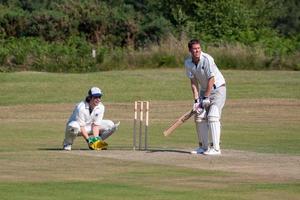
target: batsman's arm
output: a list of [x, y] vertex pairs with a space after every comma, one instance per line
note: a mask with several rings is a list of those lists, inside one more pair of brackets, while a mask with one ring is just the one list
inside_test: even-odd
[[193, 94], [194, 100], [197, 100], [199, 98], [198, 87], [197, 80], [196, 82], [195, 78], [191, 78], [193, 79], [190, 79], [191, 83], [191, 89]]

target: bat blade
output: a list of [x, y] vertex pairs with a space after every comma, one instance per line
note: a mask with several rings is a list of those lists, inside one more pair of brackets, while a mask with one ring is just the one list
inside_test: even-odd
[[191, 117], [195, 114], [195, 111], [192, 110], [185, 113], [185, 114], [180, 117], [163, 132], [164, 136], [168, 136], [169, 135], [177, 128], [185, 122]]

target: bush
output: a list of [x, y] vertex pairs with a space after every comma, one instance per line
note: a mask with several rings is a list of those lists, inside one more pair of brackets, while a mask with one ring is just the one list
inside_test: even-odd
[[4, 48], [0, 48], [0, 64], [3, 65], [6, 63], [6, 60], [9, 54], [9, 53], [8, 49]]
[[[131, 48], [111, 48], [98, 45], [99, 46], [92, 45], [85, 40], [84, 37], [71, 37], [63, 43], [52, 43], [34, 38], [12, 38], [8, 40], [0, 40], [0, 44], [3, 48], [0, 49], [0, 59], [1, 71], [33, 70], [38, 71], [61, 72], [91, 72], [95, 71], [132, 69], [139, 68], [181, 67], [183, 67], [183, 61], [188, 53], [187, 45], [188, 41], [184, 36], [181, 41], [171, 36], [170, 36], [161, 41], [160, 45], [154, 45], [138, 50]], [[218, 66], [222, 69], [253, 69], [257, 70], [264, 69], [276, 69], [299, 70], [300, 67], [299, 52], [293, 54], [271, 55], [264, 52], [263, 48], [259, 45], [250, 47], [239, 43], [216, 43], [213, 45], [209, 43], [202, 43], [203, 50], [213, 56]], [[92, 49], [96, 49], [96, 58], [92, 58]]]
[[259, 48], [252, 47], [248, 47], [238, 43], [236, 44], [228, 44], [217, 47], [211, 46], [208, 47], [208, 53], [212, 55], [214, 57], [215, 61], [220, 68], [227, 69], [262, 69], [267, 69], [268, 67], [268, 62], [270, 62], [270, 57], [266, 56], [264, 52]]

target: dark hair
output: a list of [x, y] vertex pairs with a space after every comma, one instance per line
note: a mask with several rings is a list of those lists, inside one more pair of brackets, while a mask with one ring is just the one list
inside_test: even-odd
[[92, 96], [91, 89], [89, 89], [88, 94], [88, 96]]
[[200, 41], [197, 39], [193, 39], [191, 40], [190, 40], [188, 44], [188, 48], [191, 49], [194, 44], [200, 44]]
[[88, 95], [90, 96], [86, 96], [85, 100], [88, 104], [91, 100], [92, 98], [92, 96]]

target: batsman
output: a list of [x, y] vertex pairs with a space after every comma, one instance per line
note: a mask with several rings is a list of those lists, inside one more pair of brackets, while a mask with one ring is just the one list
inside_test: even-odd
[[221, 129], [221, 124], [220, 122], [222, 110], [226, 100], [226, 89], [225, 80], [214, 61], [214, 59], [208, 54], [201, 51], [200, 40], [194, 39], [188, 43], [188, 48], [191, 56], [185, 60], [184, 64], [186, 70], [186, 74], [190, 80], [192, 92], [194, 100], [193, 109], [196, 113], [195, 118], [196, 127], [199, 143], [199, 147], [192, 151], [191, 154], [221, 155], [220, 143]]

